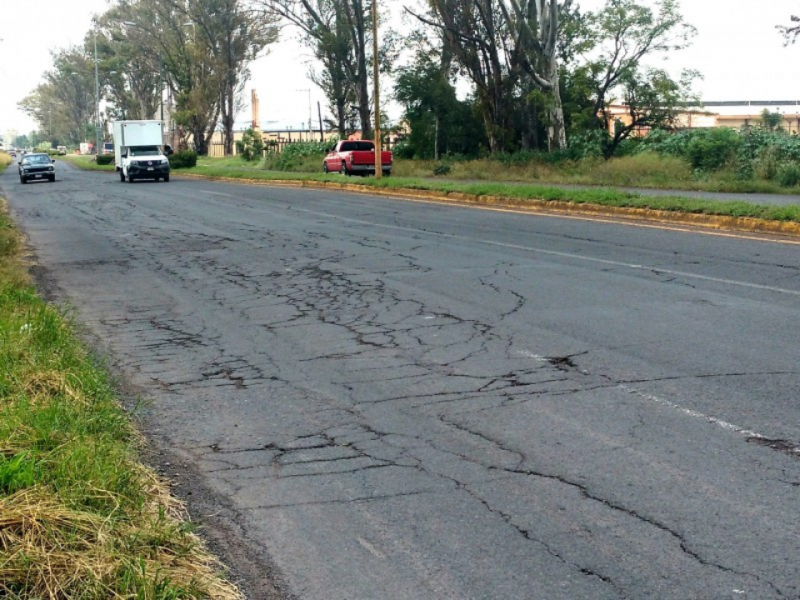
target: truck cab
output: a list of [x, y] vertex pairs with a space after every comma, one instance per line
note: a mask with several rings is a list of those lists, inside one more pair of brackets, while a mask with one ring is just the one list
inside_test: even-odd
[[170, 166], [163, 144], [163, 130], [161, 121], [116, 121], [113, 125], [115, 165], [116, 170], [120, 176], [120, 181], [132, 183], [138, 179], [151, 179], [157, 181], [161, 179], [168, 183], [170, 174]]

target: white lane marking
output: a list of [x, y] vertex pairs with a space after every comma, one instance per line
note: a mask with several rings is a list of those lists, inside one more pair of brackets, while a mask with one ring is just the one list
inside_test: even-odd
[[764, 435], [721, 419], [703, 413], [695, 410], [686, 408], [663, 398], [623, 385], [619, 385], [618, 388], [630, 394], [636, 395], [644, 399], [667, 407], [682, 413], [690, 417], [708, 422], [728, 431], [751, 438], [767, 439]]
[[[766, 436], [716, 417], [708, 415], [693, 409], [686, 408], [678, 404], [655, 395], [647, 393], [623, 384], [618, 384], [616, 388], [641, 398], [669, 408], [677, 411], [687, 416], [713, 424], [725, 430], [748, 437], [762, 439], [767, 439]], [[522, 350], [517, 353], [538, 362], [549, 362], [546, 357], [531, 352], [526, 350]]]
[[785, 294], [796, 296], [800, 296], [800, 290], [793, 290], [747, 282], [714, 277], [638, 264], [609, 260], [572, 253], [562, 252], [534, 247], [473, 238], [452, 234], [431, 231], [410, 227], [383, 224], [305, 209], [294, 208], [296, 211], [374, 227], [429, 235], [505, 248], [525, 251], [575, 260], [636, 270], [652, 271], [668, 275], [722, 284]]
[[387, 559], [386, 555], [362, 537], [356, 537], [357, 541], [366, 549], [372, 554], [377, 557], [381, 559]]

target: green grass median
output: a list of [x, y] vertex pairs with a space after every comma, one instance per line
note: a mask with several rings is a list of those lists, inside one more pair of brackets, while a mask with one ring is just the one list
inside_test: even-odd
[[[175, 175], [194, 174], [212, 178], [225, 178], [264, 182], [275, 181], [312, 181], [342, 183], [363, 186], [366, 190], [374, 188], [400, 192], [404, 190], [411, 190], [466, 194], [476, 196], [489, 196], [519, 201], [553, 201], [620, 208], [637, 208], [688, 214], [698, 214], [740, 218], [744, 217], [783, 222], [800, 222], [800, 205], [767, 205], [738, 201], [720, 201], [685, 197], [678, 194], [666, 196], [649, 196], [608, 187], [601, 187], [589, 189], [572, 189], [556, 185], [509, 182], [481, 181], [475, 182], [444, 181], [433, 178], [392, 176], [379, 179], [372, 177], [354, 177], [346, 178], [337, 174], [311, 173], [264, 170], [235, 158], [218, 159], [201, 157], [196, 168], [172, 170]], [[109, 168], [92, 163], [90, 157], [69, 157], [70, 161], [82, 168], [98, 170], [113, 170], [113, 164]]]
[[115, 167], [114, 163], [103, 165], [98, 165], [95, 161], [95, 157], [86, 155], [67, 155], [63, 156], [57, 156], [54, 158], [70, 163], [84, 170], [103, 171], [114, 171]]
[[370, 177], [361, 178], [355, 177], [347, 178], [335, 174], [264, 171], [242, 168], [199, 165], [190, 170], [176, 170], [174, 174], [191, 173], [208, 177], [263, 181], [322, 181], [354, 184], [368, 189], [373, 188], [395, 191], [414, 190], [496, 197], [522, 201], [529, 200], [555, 201], [623, 208], [638, 208], [673, 212], [734, 217], [748, 217], [766, 220], [800, 222], [800, 206], [761, 205], [744, 202], [716, 201], [676, 196], [649, 196], [608, 188], [584, 189], [572, 189], [555, 186], [499, 182], [456, 182], [422, 178], [388, 177], [377, 179]]
[[0, 597], [21, 598], [173, 600], [195, 598], [242, 598], [237, 589], [220, 577], [221, 568], [194, 533], [181, 504], [170, 495], [167, 485], [139, 461], [144, 442], [119, 402], [112, 379], [78, 339], [71, 319], [39, 297], [30, 281], [23, 257], [24, 241], [7, 215], [5, 203], [0, 197]]

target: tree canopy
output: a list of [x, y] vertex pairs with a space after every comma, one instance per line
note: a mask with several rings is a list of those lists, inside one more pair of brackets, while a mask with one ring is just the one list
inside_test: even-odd
[[[167, 90], [171, 115], [183, 144], [191, 143], [203, 154], [214, 131], [221, 130], [227, 154], [233, 151], [234, 122], [244, 106], [243, 95], [251, 64], [282, 36], [297, 35], [313, 53], [308, 76], [326, 95], [330, 116], [326, 119], [343, 138], [359, 128], [365, 137], [373, 136], [372, 62], [377, 58], [383, 75], [393, 79], [393, 97], [402, 107], [409, 154], [416, 156], [471, 155], [529, 150], [568, 152], [593, 138], [600, 154], [611, 157], [626, 140], [646, 130], [676, 127], [681, 110], [696, 100], [691, 89], [699, 74], [689, 68], [676, 73], [659, 62], [690, 44], [696, 31], [682, 16], [678, 0], [606, 0], [598, 10], [584, 11], [572, 0], [411, 0], [404, 8], [412, 32], [400, 39], [398, 27], [388, 27], [387, 3], [381, 3], [378, 57], [373, 57], [369, 0], [110, 0], [108, 9], [96, 19], [99, 77], [108, 119], [159, 118]], [[50, 136], [75, 141], [83, 139], [98, 119], [93, 94], [95, 32], [89, 31], [83, 46], [54, 52], [52, 69], [20, 104]], [[788, 43], [795, 40], [800, 24], [780, 28]]]

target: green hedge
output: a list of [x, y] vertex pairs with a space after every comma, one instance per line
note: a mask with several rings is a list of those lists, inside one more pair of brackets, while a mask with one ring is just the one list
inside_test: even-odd
[[96, 163], [99, 165], [108, 165], [114, 163], [115, 159], [114, 155], [101, 155], [96, 157]]
[[175, 169], [196, 167], [198, 155], [195, 151], [187, 150], [177, 152], [170, 156], [169, 159], [170, 167]]

